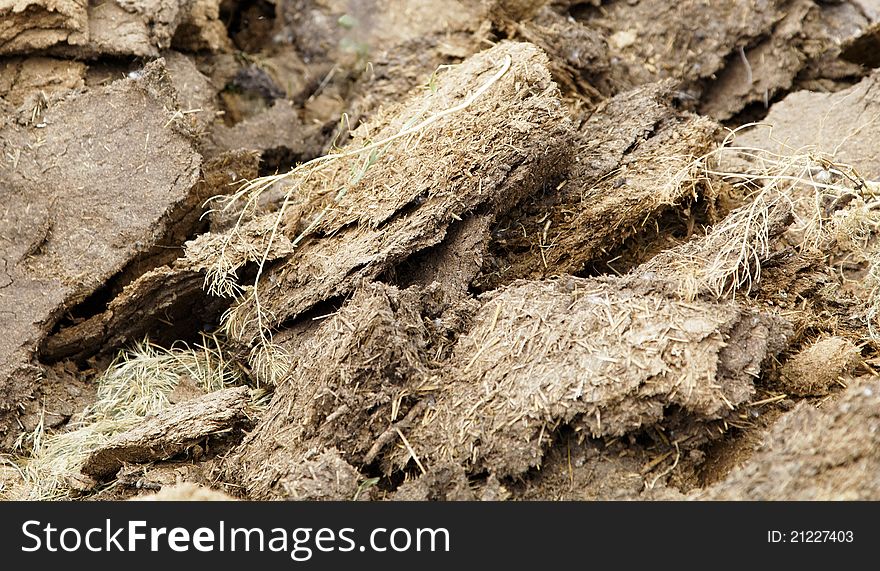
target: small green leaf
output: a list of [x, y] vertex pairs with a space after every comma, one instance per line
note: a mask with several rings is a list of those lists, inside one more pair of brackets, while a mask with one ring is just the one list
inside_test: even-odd
[[352, 29], [358, 26], [358, 20], [353, 16], [349, 14], [345, 14], [340, 16], [338, 20], [338, 24], [344, 28], [348, 29]]
[[364, 480], [359, 486], [353, 498], [353, 502], [359, 499], [360, 494], [370, 488], [375, 486], [379, 482], [380, 478], [375, 477], [368, 479]]

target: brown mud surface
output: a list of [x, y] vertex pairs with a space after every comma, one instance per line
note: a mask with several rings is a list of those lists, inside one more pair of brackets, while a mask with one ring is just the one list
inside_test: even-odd
[[873, 0], [749, 0], [665, 3], [622, 0], [259, 0], [0, 0], [0, 498], [193, 500], [880, 499], [878, 442], [880, 306], [880, 3]]

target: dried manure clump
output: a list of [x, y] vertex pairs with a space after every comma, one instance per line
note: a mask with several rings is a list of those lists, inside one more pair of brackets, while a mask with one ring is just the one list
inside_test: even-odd
[[[428, 381], [429, 333], [419, 311], [419, 301], [415, 294], [380, 284], [374, 284], [360, 290], [335, 314], [315, 323], [310, 323], [290, 331], [288, 338], [279, 337], [274, 341], [297, 359], [283, 383], [276, 388], [273, 400], [257, 427], [242, 443], [239, 449], [240, 457], [230, 457], [226, 463], [233, 477], [243, 485], [250, 497], [261, 498], [301, 495], [311, 487], [300, 480], [310, 472], [301, 469], [304, 462], [321, 462], [322, 466], [347, 474], [356, 471], [344, 461], [355, 459], [359, 465], [373, 463], [382, 447], [392, 442], [396, 434], [389, 430], [389, 422], [404, 421], [414, 400], [420, 396], [420, 383]], [[323, 451], [336, 447], [331, 463]], [[333, 499], [352, 499], [344, 494]]]
[[532, 470], [523, 478], [510, 484], [510, 495], [517, 500], [551, 500], [602, 501], [639, 499], [643, 500], [654, 499], [661, 493], [674, 493], [676, 487], [672, 477], [689, 472], [688, 460], [697, 450], [684, 453], [681, 448], [660, 441], [649, 449], [644, 445], [611, 441], [607, 446], [602, 440], [586, 439], [581, 441], [574, 435], [562, 438], [546, 452], [539, 469]]
[[[8, 317], [7, 333], [0, 341], [0, 449], [9, 450], [24, 426], [31, 431], [36, 425], [40, 406], [55, 407], [50, 401], [38, 406], [40, 367], [34, 356], [42, 342], [68, 309], [86, 300], [129, 265], [149, 254], [182, 220], [181, 209], [191, 209], [191, 196], [199, 177], [201, 160], [185, 127], [174, 120], [175, 95], [161, 60], [148, 65], [139, 79], [124, 79], [85, 95], [74, 96], [42, 112], [39, 135], [9, 119], [0, 128], [0, 147], [4, 156], [13, 157], [0, 168], [0, 195], [3, 236], [0, 240], [0, 283], [4, 287], [0, 302], [0, 314]], [[108, 116], [105, 121], [94, 122], [95, 115], [103, 115], [108, 108], [125, 110]]]
[[[268, 240], [249, 256], [237, 246], [242, 239], [237, 228], [223, 235], [204, 235], [188, 246], [187, 255], [195, 267], [207, 269], [215, 292], [235, 291], [235, 272], [250, 260], [262, 263], [286, 255], [283, 261], [264, 268], [262, 278], [233, 308], [229, 329], [233, 337], [249, 343], [262, 334], [260, 328], [276, 326], [324, 300], [348, 294], [360, 280], [373, 279], [413, 253], [439, 243], [453, 222], [473, 212], [495, 212], [539, 187], [569, 161], [570, 126], [546, 67], [546, 56], [529, 44], [503, 43], [438, 76], [436, 89], [418, 89], [403, 103], [386, 107], [356, 131], [354, 138], [344, 149], [273, 179], [285, 187], [285, 200], [280, 211], [243, 225], [246, 232], [259, 227]], [[279, 248], [296, 243], [296, 251], [289, 255]]]
[[[500, 476], [517, 475], [540, 463], [546, 445], [556, 427], [567, 424], [592, 436], [620, 436], [660, 422], [671, 407], [681, 409], [695, 422], [721, 419], [750, 397], [763, 360], [783, 348], [785, 322], [733, 303], [681, 302], [659, 295], [648, 295], [617, 287], [614, 282], [571, 279], [545, 282], [519, 282], [481, 298], [482, 306], [475, 314], [472, 327], [457, 341], [448, 365], [437, 382], [440, 386], [422, 418], [408, 436], [423, 462], [455, 461], [475, 472], [486, 470]], [[699, 434], [683, 430], [680, 445]]]
[[829, 337], [818, 341], [791, 357], [780, 370], [778, 383], [779, 389], [789, 395], [806, 396], [824, 396], [836, 386], [846, 386], [845, 380], [862, 360], [859, 348], [850, 341], [839, 337]]
[[720, 500], [864, 500], [877, 499], [880, 488], [876, 435], [880, 427], [880, 383], [873, 379], [866, 379], [851, 386], [838, 401], [818, 409], [805, 401], [780, 419], [771, 430], [766, 442], [753, 458], [732, 472], [727, 479], [697, 495], [697, 499]]
[[[871, 151], [870, 146], [880, 127], [876, 119], [880, 103], [880, 97], [877, 93], [877, 85], [880, 80], [880, 72], [875, 71], [855, 85], [835, 93], [815, 93], [804, 91], [792, 93], [772, 108], [767, 117], [767, 126], [744, 133], [738, 140], [742, 145], [760, 148], [775, 152], [782, 153], [806, 149], [821, 155], [822, 151], [833, 152], [835, 161], [842, 164], [857, 165], [859, 174], [869, 180], [876, 180], [880, 175], [880, 159]], [[802, 128], [805, 124], [815, 126], [808, 129]]]
[[82, 62], [78, 62], [46, 57], [12, 57], [3, 59], [0, 65], [0, 96], [17, 109], [25, 108], [32, 109], [42, 99], [51, 99], [57, 95], [62, 95], [71, 90], [83, 87], [87, 67]]
[[160, 51], [172, 46], [195, 50], [206, 49], [221, 51], [230, 48], [225, 28], [219, 18], [219, 0], [113, 0], [100, 4], [82, 0], [4, 0], [0, 5], [0, 54], [23, 53], [42, 51], [76, 57], [113, 56], [158, 56]]
[[697, 198], [699, 181], [693, 169], [694, 160], [713, 148], [718, 125], [711, 120], [676, 109], [673, 82], [658, 82], [621, 94], [600, 105], [578, 132], [576, 158], [569, 170], [561, 175], [554, 189], [527, 197], [513, 212], [502, 218], [493, 230], [492, 254], [480, 282], [483, 287], [495, 287], [519, 278], [536, 278], [583, 271], [588, 262], [601, 257], [654, 221], [665, 209]]
[[82, 473], [97, 480], [105, 479], [113, 475], [126, 463], [142, 463], [170, 458], [211, 435], [243, 426], [246, 420], [249, 395], [246, 386], [216, 391], [208, 395], [169, 408], [153, 417], [148, 425], [132, 429], [113, 437], [105, 444], [90, 454], [81, 468]]
[[203, 345], [165, 349], [146, 342], [139, 343], [132, 351], [119, 355], [99, 380], [95, 401], [64, 432], [48, 435], [40, 424], [31, 436], [32, 456], [22, 473], [28, 485], [29, 499], [57, 499], [81, 492], [92, 492], [100, 482], [113, 476], [128, 465], [169, 458], [189, 449], [196, 449], [209, 438], [247, 427], [258, 405], [253, 395], [242, 384], [240, 373], [226, 359], [214, 340], [205, 340]]
[[0, 499], [304, 500], [371, 501], [770, 499], [877, 499], [874, 422], [880, 323], [880, 104], [876, 66], [880, 9], [864, 1], [750, 0], [675, 3], [494, 0], [268, 0], [0, 0]]
[[[540, 464], [558, 426], [569, 426], [591, 437], [621, 436], [661, 424], [675, 431], [674, 445], [682, 449], [701, 444], [718, 433], [711, 423], [730, 417], [737, 406], [750, 400], [762, 362], [782, 349], [788, 330], [785, 321], [732, 302], [682, 302], [661, 294], [648, 295], [610, 281], [570, 278], [564, 281], [519, 282], [475, 302], [467, 301], [458, 306], [431, 306], [432, 294], [416, 285], [404, 291], [379, 283], [359, 290], [340, 310], [319, 322], [297, 327], [275, 341], [297, 360], [284, 383], [276, 387], [274, 399], [259, 425], [241, 444], [239, 455], [226, 458], [227, 475], [244, 486], [250, 497], [291, 497], [304, 485], [302, 463], [321, 451], [332, 449], [355, 466], [377, 465], [385, 472], [408, 465], [414, 470], [450, 476], [488, 472], [498, 478], [522, 474]], [[462, 496], [467, 488], [434, 477], [424, 494]], [[458, 334], [458, 341], [449, 349], [449, 337]]]
[[5, 0], [0, 6], [0, 16], [2, 20], [0, 27], [0, 54], [46, 48], [60, 42], [67, 42], [73, 44], [81, 44], [85, 42], [88, 28], [88, 2], [84, 0], [64, 0], [57, 2], [46, 0], [27, 0], [23, 1]]

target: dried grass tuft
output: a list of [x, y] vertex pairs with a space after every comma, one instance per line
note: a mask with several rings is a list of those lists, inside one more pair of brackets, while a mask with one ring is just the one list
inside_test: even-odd
[[[866, 180], [852, 166], [835, 161], [833, 155], [813, 148], [793, 149], [787, 154], [775, 153], [759, 148], [735, 145], [735, 138], [742, 129], [757, 127], [751, 124], [731, 131], [720, 146], [695, 161], [675, 177], [677, 184], [688, 178], [709, 186], [725, 183], [731, 186], [735, 194], [742, 197], [743, 205], [733, 211], [717, 225], [696, 245], [668, 251], [645, 267], [680, 276], [680, 294], [687, 300], [706, 294], [717, 298], [734, 297], [740, 293], [748, 294], [760, 278], [762, 261], [771, 255], [771, 234], [781, 218], [791, 215], [794, 220], [788, 234], [798, 239], [801, 250], [818, 249], [844, 232], [852, 240], [863, 242], [880, 221], [876, 210], [878, 183]], [[854, 209], [846, 207], [855, 200], [861, 207]]]
[[207, 338], [203, 344], [190, 347], [183, 345], [169, 349], [162, 348], [144, 340], [129, 351], [122, 352], [100, 379], [96, 402], [83, 413], [80, 419], [72, 421], [70, 431], [52, 435], [46, 434], [42, 421], [30, 437], [32, 453], [22, 464], [22, 472], [32, 500], [64, 499], [76, 485], [79, 469], [90, 453], [104, 445], [113, 437], [142, 424], [145, 419], [170, 407], [169, 397], [183, 378], [189, 378], [208, 393], [241, 383], [242, 379], [237, 368], [225, 359], [216, 338]]
[[9, 501], [19, 499], [18, 496], [20, 485], [25, 479], [25, 475], [23, 471], [12, 456], [5, 454], [0, 454], [0, 501]]

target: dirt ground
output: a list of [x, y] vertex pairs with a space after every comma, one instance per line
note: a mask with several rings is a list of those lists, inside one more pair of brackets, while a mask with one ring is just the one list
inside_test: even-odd
[[642, 0], [0, 0], [0, 499], [363, 500], [697, 500], [880, 499], [880, 154], [880, 0], [690, 0], [661, 4]]

